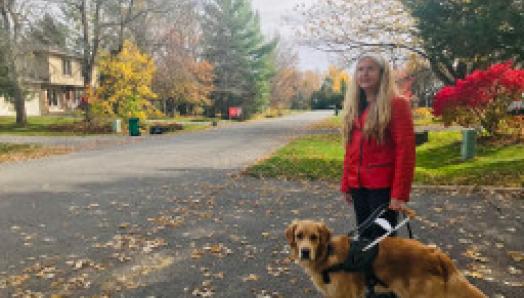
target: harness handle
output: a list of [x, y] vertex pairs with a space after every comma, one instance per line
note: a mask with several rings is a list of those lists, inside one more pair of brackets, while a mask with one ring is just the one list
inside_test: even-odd
[[387, 209], [389, 205], [390, 204], [386, 203], [381, 205], [377, 208], [359, 225], [355, 228], [351, 230], [348, 232], [348, 236], [350, 237], [354, 236], [355, 233], [360, 234], [361, 234], [366, 230], [374, 223], [375, 219], [379, 217], [386, 212]]
[[[357, 232], [357, 237], [370, 227], [375, 221], [375, 220], [386, 212], [390, 204], [386, 203], [381, 205], [377, 208], [359, 225], [353, 229], [348, 232], [348, 235], [351, 239]], [[410, 220], [415, 218], [415, 211], [410, 208], [405, 207], [397, 213], [401, 213], [404, 219], [409, 218]], [[409, 221], [406, 221], [407, 231], [408, 229], [408, 234], [410, 239], [414, 239], [412, 229]]]

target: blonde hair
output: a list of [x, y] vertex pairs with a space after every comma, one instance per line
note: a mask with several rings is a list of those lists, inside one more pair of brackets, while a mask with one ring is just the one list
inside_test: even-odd
[[363, 130], [365, 138], [373, 137], [380, 143], [384, 141], [385, 131], [391, 119], [391, 100], [398, 95], [396, 85], [390, 65], [381, 55], [374, 53], [367, 53], [362, 55], [358, 58], [353, 77], [345, 96], [343, 112], [343, 130], [342, 130], [344, 145], [350, 142], [350, 138], [353, 127], [354, 120], [358, 117], [360, 97], [363, 90], [358, 86], [356, 78], [358, 69], [358, 64], [364, 59], [370, 59], [376, 63], [380, 68], [381, 73], [379, 87], [377, 97], [375, 101], [369, 102], [367, 116]]

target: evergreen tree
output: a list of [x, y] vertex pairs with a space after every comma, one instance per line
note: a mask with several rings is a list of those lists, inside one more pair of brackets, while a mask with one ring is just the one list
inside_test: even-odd
[[30, 38], [38, 45], [51, 48], [66, 49], [66, 42], [68, 33], [68, 29], [65, 25], [58, 22], [50, 15], [47, 12], [33, 27], [30, 33]]
[[276, 41], [267, 42], [261, 33], [259, 15], [253, 12], [250, 0], [210, 0], [205, 4], [204, 11], [203, 29], [204, 57], [214, 65], [215, 77], [215, 89], [213, 93], [214, 105], [214, 112], [220, 111], [223, 116], [227, 116], [227, 109], [231, 106], [242, 106], [245, 117], [263, 109], [269, 105], [270, 79], [274, 72], [271, 57], [276, 45]]
[[524, 2], [513, 0], [472, 0], [468, 1], [434, 0], [423, 1], [413, 0], [402, 0], [416, 19], [419, 33], [423, 40], [423, 47], [434, 71], [440, 80], [446, 84], [452, 84], [458, 79], [462, 79], [473, 70], [485, 68], [495, 62], [512, 59], [519, 63], [524, 63]]

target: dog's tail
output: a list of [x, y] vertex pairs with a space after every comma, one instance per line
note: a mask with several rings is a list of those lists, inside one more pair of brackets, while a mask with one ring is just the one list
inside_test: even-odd
[[[483, 293], [476, 287], [469, 282], [460, 272], [449, 257], [445, 254], [440, 252], [438, 255], [439, 263], [442, 275], [445, 281], [445, 285], [447, 294], [446, 297], [481, 298], [487, 298], [487, 296]], [[460, 293], [465, 295], [461, 295], [457, 296]]]
[[438, 263], [438, 270], [437, 270], [446, 283], [449, 281], [451, 275], [452, 275], [457, 272], [457, 269], [450, 258], [448, 256], [437, 249], [435, 252], [437, 260], [438, 260], [437, 265]]

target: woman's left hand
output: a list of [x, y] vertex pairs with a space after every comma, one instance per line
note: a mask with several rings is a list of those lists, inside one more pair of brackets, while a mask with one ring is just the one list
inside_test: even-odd
[[389, 209], [397, 211], [402, 211], [404, 208], [406, 204], [405, 202], [397, 199], [392, 198], [389, 207]]

